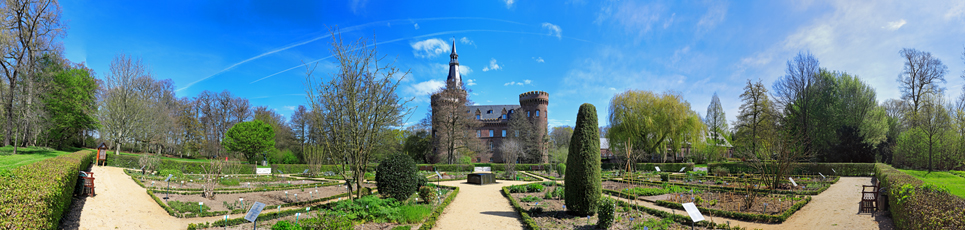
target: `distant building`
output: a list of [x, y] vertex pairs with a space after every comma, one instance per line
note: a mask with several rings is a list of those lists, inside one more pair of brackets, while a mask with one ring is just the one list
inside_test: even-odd
[[[499, 148], [504, 139], [512, 135], [508, 127], [510, 117], [515, 114], [524, 116], [530, 120], [542, 136], [547, 133], [547, 125], [549, 94], [538, 90], [519, 94], [519, 105], [476, 105], [468, 106], [468, 115], [477, 120], [481, 121], [483, 125], [475, 130], [475, 138], [483, 143], [485, 151], [478, 153], [471, 161], [475, 163], [482, 162], [504, 163]], [[461, 89], [462, 84], [456, 48], [453, 41], [452, 47], [449, 73], [447, 77], [447, 87], [457, 87]], [[437, 146], [439, 142], [434, 135], [433, 152], [437, 159], [445, 159], [446, 152]], [[434, 95], [430, 98], [433, 105], [440, 104], [440, 100], [459, 101], [466, 101], [464, 92], [459, 99], [447, 99]], [[543, 150], [543, 162], [547, 162], [546, 150]], [[433, 120], [435, 120], [437, 110], [433, 108]]]

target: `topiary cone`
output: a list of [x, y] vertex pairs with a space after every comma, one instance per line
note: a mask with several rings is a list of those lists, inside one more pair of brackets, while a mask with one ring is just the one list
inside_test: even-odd
[[584, 103], [580, 107], [570, 144], [566, 165], [565, 190], [565, 204], [569, 213], [579, 216], [587, 216], [595, 214], [598, 210], [599, 202], [602, 194], [600, 156], [600, 144], [596, 109], [592, 104]]

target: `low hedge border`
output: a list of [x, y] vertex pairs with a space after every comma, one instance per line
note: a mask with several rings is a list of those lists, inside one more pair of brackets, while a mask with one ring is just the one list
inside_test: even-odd
[[46, 159], [11, 169], [0, 174], [0, 217], [0, 229], [56, 229], [72, 203], [72, 198], [79, 181], [78, 171], [88, 169], [93, 161], [95, 153], [88, 150], [82, 150], [76, 152]]
[[965, 224], [965, 199], [951, 194], [945, 188], [928, 184], [915, 177], [899, 171], [891, 166], [879, 163], [876, 167], [876, 175], [886, 195], [887, 206], [895, 225], [899, 229], [961, 229]]
[[[875, 163], [795, 163], [795, 169], [789, 174], [801, 175], [822, 173], [826, 176], [830, 175], [839, 176], [872, 176], [875, 172]], [[759, 174], [758, 170], [743, 162], [729, 162], [725, 163], [708, 163], [708, 173], [713, 174], [717, 168], [724, 168], [728, 170], [730, 174], [741, 173], [752, 173]]]
[[[668, 182], [657, 182], [633, 180], [626, 181], [622, 179], [606, 179], [610, 181], [621, 182], [629, 182], [649, 185], [660, 186], [664, 183], [681, 187], [694, 188], [698, 188], [706, 190], [730, 192], [741, 192], [747, 189], [741, 188], [725, 187], [710, 185], [698, 185], [682, 183]], [[828, 186], [822, 186], [819, 190], [801, 191], [773, 190], [751, 188], [750, 191], [756, 193], [784, 194], [797, 195], [817, 195], [828, 189], [830, 187], [830, 183]], [[832, 184], [837, 182], [839, 178], [836, 178]]]
[[438, 219], [444, 211], [447, 206], [454, 200], [459, 191], [459, 187], [440, 185], [438, 187], [444, 187], [449, 188], [453, 190], [445, 200], [438, 206], [436, 208], [430, 216], [426, 220], [418, 230], [427, 230], [432, 229], [435, 225]]
[[[737, 212], [703, 208], [704, 207], [698, 207], [701, 213], [708, 214], [708, 213], [718, 217], [722, 217], [746, 221], [770, 223], [782, 223], [794, 213], [799, 210], [811, 200], [811, 196], [806, 196], [805, 198], [797, 202], [788, 209], [779, 215], [774, 215], [756, 214]], [[684, 210], [683, 206], [679, 203], [658, 200], [653, 203], [660, 206], [681, 210]]]
[[[228, 194], [247, 193], [258, 192], [273, 191], [293, 189], [308, 188], [312, 188], [317, 184], [303, 184], [305, 185], [282, 186], [270, 187], [260, 188], [263, 190], [253, 189], [246, 190], [228, 191], [219, 191], [217, 190], [213, 193], [218, 194]], [[169, 192], [173, 194], [186, 195], [192, 195], [201, 194], [201, 191], [180, 191], [176, 189], [170, 189], [172, 190], [164, 189], [148, 188], [148, 190], [158, 192]], [[328, 183], [317, 185], [319, 187], [324, 187], [331, 186], [340, 185], [343, 183], [339, 183]]]
[[[502, 192], [503, 196], [510, 200], [510, 202], [514, 209], [521, 217], [523, 222], [526, 229], [537, 230], [541, 229], [537, 224], [520, 205], [517, 200], [513, 197], [509, 191], [509, 186], [504, 186], [506, 187], [502, 187]], [[525, 184], [522, 186], [526, 186], [530, 184]], [[540, 184], [538, 183], [529, 183], [532, 184]]]

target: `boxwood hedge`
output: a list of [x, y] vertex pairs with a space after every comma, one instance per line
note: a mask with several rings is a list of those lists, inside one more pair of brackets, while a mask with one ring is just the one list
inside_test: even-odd
[[78, 171], [84, 170], [90, 167], [95, 155], [93, 151], [87, 150], [82, 150], [14, 168], [0, 178], [0, 221], [0, 229], [56, 229], [61, 219], [71, 204], [73, 195], [78, 184]]
[[899, 229], [961, 229], [965, 224], [965, 200], [949, 193], [943, 188], [930, 185], [912, 176], [897, 170], [889, 165], [878, 163], [876, 167], [876, 175], [881, 183], [882, 191], [885, 191], [887, 204], [895, 225]]

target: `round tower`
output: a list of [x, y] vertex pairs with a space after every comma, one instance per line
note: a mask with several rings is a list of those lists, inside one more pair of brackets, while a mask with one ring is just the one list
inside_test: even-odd
[[530, 91], [519, 95], [520, 107], [520, 114], [525, 116], [533, 123], [537, 130], [539, 136], [544, 137], [542, 141], [539, 142], [539, 146], [542, 156], [542, 163], [548, 162], [548, 145], [546, 140], [547, 139], [548, 112], [549, 94], [542, 91]]

